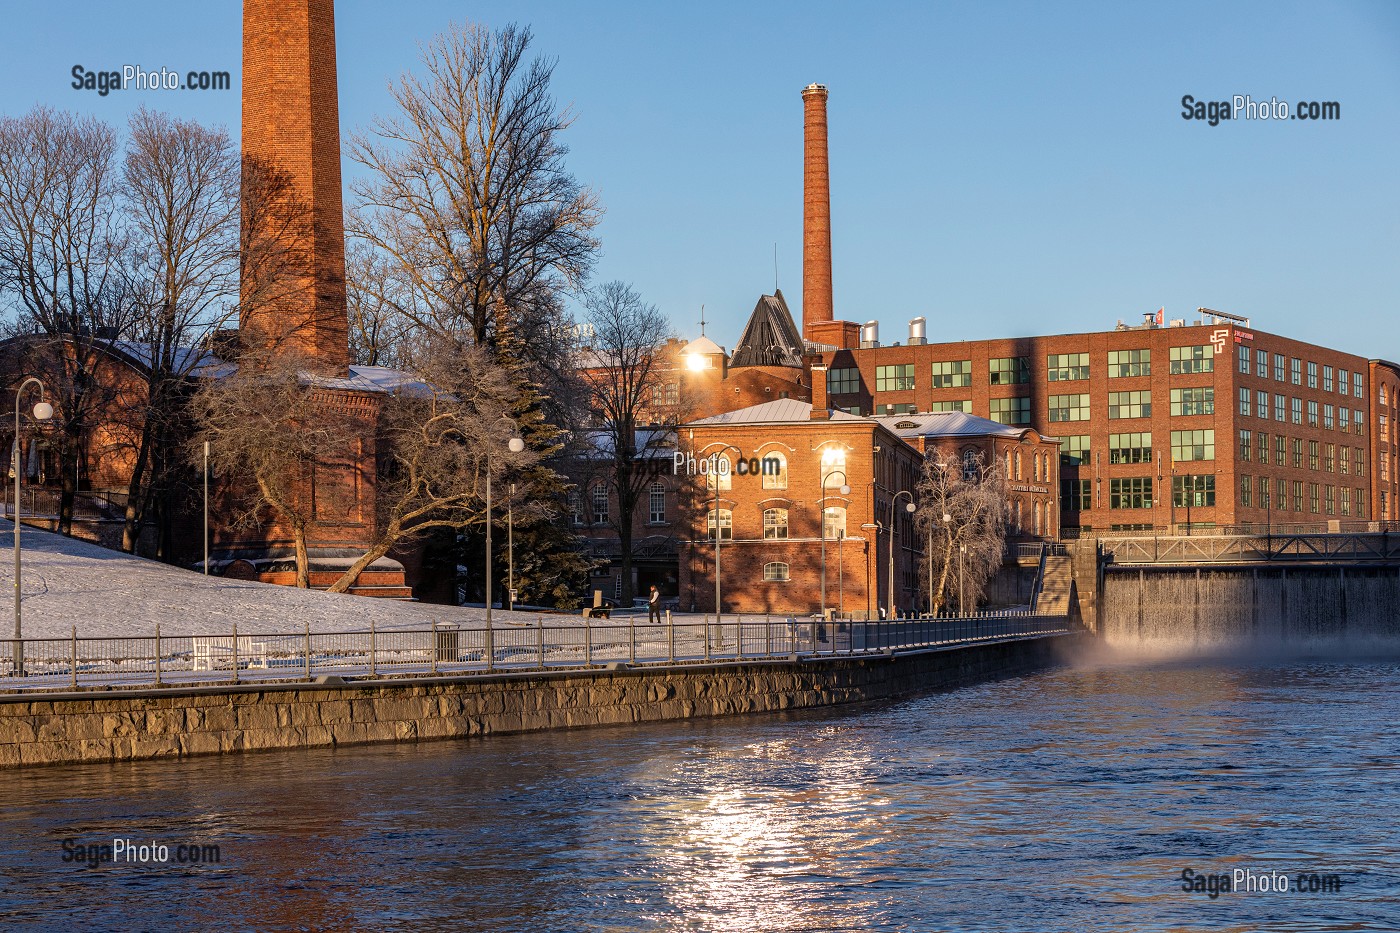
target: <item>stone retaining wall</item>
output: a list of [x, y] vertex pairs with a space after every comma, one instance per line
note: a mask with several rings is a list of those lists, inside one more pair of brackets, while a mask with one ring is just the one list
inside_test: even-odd
[[713, 664], [673, 668], [539, 672], [424, 679], [389, 679], [338, 684], [278, 684], [6, 696], [0, 699], [0, 767], [159, 758], [244, 751], [424, 740], [828, 706], [917, 693], [1024, 671], [1054, 663], [1060, 651], [1078, 636], [1047, 637], [869, 657]]

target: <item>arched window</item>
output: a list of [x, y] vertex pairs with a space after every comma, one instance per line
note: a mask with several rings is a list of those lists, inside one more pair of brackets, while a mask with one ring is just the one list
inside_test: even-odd
[[790, 579], [790, 572], [789, 565], [784, 562], [769, 562], [764, 564], [763, 571], [763, 580], [766, 582], [788, 582]]
[[824, 534], [827, 539], [834, 539], [845, 536], [846, 526], [846, 508], [833, 506], [824, 509]]
[[[733, 536], [732, 521], [732, 511], [727, 509], [719, 509], [719, 518], [720, 535], [722, 540], [732, 540]], [[715, 536], [715, 510], [711, 509], [707, 514], [707, 528], [708, 536], [712, 541]]]
[[568, 505], [572, 524], [576, 526], [583, 524], [581, 498], [577, 488], [571, 488], [568, 492], [567, 497]]
[[762, 489], [788, 489], [788, 471], [786, 458], [782, 453], [774, 453], [764, 454], [760, 461], [760, 467], [762, 475]]
[[1012, 450], [1008, 447], [1005, 452], [1005, 461], [1006, 477], [1008, 481], [1014, 478], [1013, 469]]
[[1041, 482], [1041, 459], [1040, 454], [1037, 452], [1032, 454], [1033, 460], [1033, 474], [1035, 482]]
[[1038, 501], [1034, 503], [1033, 512], [1033, 522], [1034, 534], [1038, 536], [1042, 534], [1042, 504]]
[[977, 477], [980, 465], [980, 456], [977, 450], [973, 448], [966, 448], [962, 453], [962, 470], [964, 479], [970, 481], [974, 481]]
[[723, 491], [732, 489], [732, 464], [727, 455], [721, 455], [717, 457], [708, 458], [708, 467], [709, 471], [706, 475], [707, 489], [711, 492], [715, 491], [717, 480], [719, 490]]
[[1022, 457], [1021, 453], [1018, 449], [1015, 454], [1015, 479], [1019, 480], [1022, 479]]
[[763, 511], [764, 539], [788, 539], [788, 510], [781, 508], [770, 508]]
[[594, 486], [592, 490], [593, 518], [593, 524], [606, 524], [609, 519], [609, 498], [607, 486], [601, 483]]
[[653, 524], [663, 524], [666, 520], [666, 508], [665, 485], [659, 482], [651, 484], [649, 495], [649, 521]]

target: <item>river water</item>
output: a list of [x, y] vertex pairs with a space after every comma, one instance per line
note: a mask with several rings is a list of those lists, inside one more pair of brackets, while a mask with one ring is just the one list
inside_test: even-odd
[[[469, 929], [530, 931], [1067, 930], [1400, 930], [1400, 660], [1138, 660], [1101, 655], [1075, 665], [897, 702], [826, 711], [409, 745], [10, 772], [4, 775], [0, 923], [88, 929]], [[64, 862], [65, 852], [118, 839], [167, 845], [216, 844], [220, 862], [197, 865]], [[1183, 891], [1182, 871], [1284, 873], [1289, 892], [1209, 894]], [[1337, 877], [1339, 892], [1298, 892], [1297, 874]]]

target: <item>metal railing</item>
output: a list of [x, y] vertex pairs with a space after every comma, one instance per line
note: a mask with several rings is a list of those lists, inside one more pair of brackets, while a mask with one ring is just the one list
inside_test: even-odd
[[76, 689], [87, 687], [120, 688], [250, 682], [311, 681], [328, 674], [342, 677], [427, 676], [538, 670], [586, 669], [609, 665], [678, 665], [711, 662], [851, 656], [1071, 632], [1070, 620], [1019, 611], [875, 621], [824, 621], [817, 617], [740, 617], [651, 624], [626, 621], [498, 626], [490, 629], [437, 624], [424, 628], [321, 633], [256, 633], [232, 628], [228, 634], [162, 636], [158, 626], [151, 636], [79, 638], [75, 628], [68, 638], [0, 639], [0, 692]]
[[1400, 559], [1400, 535], [1382, 531], [1377, 533], [1327, 534], [1292, 534], [1197, 536], [1172, 536], [1100, 539], [1098, 543], [1104, 555], [1111, 555], [1113, 564], [1171, 564], [1283, 562], [1390, 561]]

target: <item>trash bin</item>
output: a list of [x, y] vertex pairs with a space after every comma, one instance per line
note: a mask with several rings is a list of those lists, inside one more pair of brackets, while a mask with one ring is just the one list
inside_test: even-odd
[[440, 662], [457, 662], [461, 660], [460, 653], [460, 626], [453, 624], [438, 624], [435, 629], [435, 661]]

